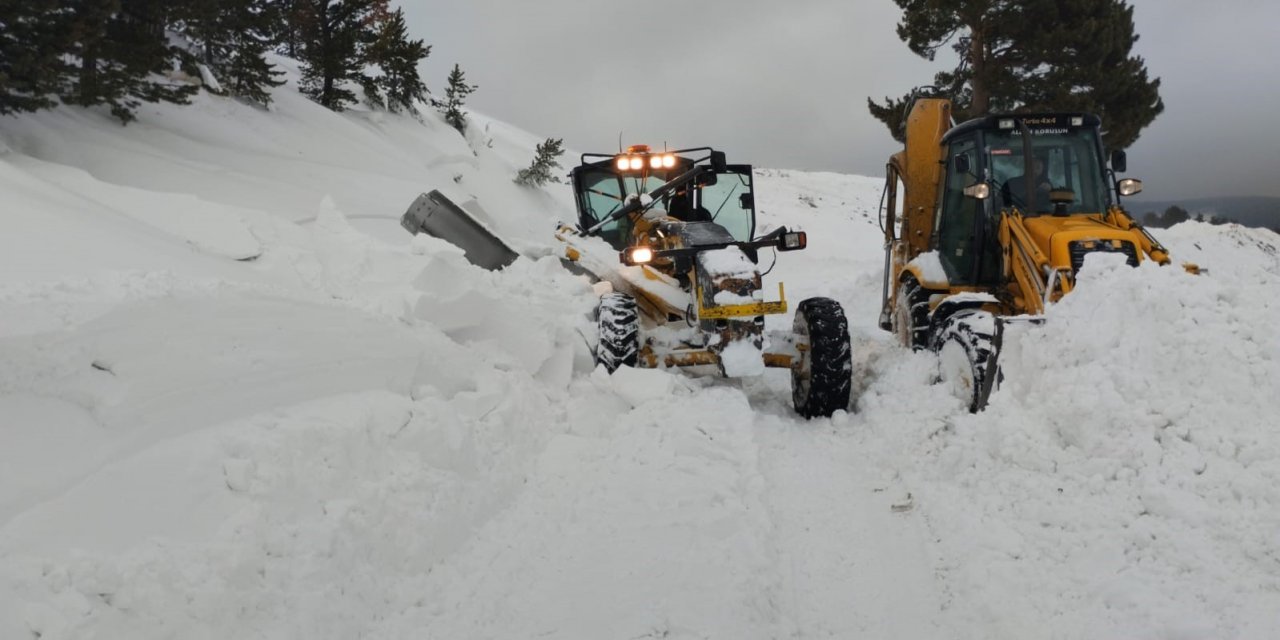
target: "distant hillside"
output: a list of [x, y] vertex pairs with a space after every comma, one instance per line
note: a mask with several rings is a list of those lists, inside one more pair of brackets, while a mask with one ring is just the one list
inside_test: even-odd
[[1206, 219], [1216, 215], [1221, 218], [1227, 218], [1249, 227], [1265, 227], [1273, 229], [1280, 229], [1280, 197], [1254, 196], [1239, 196], [1173, 200], [1151, 201], [1132, 199], [1125, 202], [1126, 208], [1140, 218], [1149, 212], [1160, 214], [1170, 207], [1176, 205], [1188, 211], [1193, 217], [1197, 214], [1203, 213]]

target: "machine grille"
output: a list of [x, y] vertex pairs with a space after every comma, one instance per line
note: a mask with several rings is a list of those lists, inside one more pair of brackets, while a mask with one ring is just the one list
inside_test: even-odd
[[1127, 265], [1136, 267], [1139, 262], [1135, 245], [1131, 242], [1108, 240], [1087, 240], [1085, 241], [1077, 241], [1069, 243], [1069, 250], [1073, 273], [1078, 272], [1082, 265], [1086, 254], [1096, 252], [1123, 253], [1127, 258]]

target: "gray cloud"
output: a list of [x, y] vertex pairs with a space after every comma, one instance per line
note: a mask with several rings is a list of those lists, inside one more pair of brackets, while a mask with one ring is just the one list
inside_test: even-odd
[[[563, 137], [572, 149], [612, 152], [622, 132], [623, 144], [711, 145], [728, 151], [731, 160], [765, 166], [879, 175], [895, 144], [882, 125], [866, 113], [866, 97], [897, 96], [928, 80], [946, 62], [930, 63], [911, 54], [894, 32], [900, 12], [891, 0], [731, 0], [619, 2], [476, 0], [461, 2], [403, 0], [412, 30], [435, 48], [425, 67], [432, 90], [442, 91], [447, 72], [456, 61], [481, 88], [471, 99], [472, 107], [543, 136]], [[1150, 73], [1162, 78], [1166, 110], [1130, 151], [1131, 174], [1145, 178], [1149, 198], [1172, 198], [1227, 194], [1280, 196], [1280, 137], [1271, 126], [1280, 88], [1280, 46], [1272, 33], [1280, 8], [1273, 0], [1140, 0], [1134, 4], [1139, 41], [1134, 51], [1146, 59]]]

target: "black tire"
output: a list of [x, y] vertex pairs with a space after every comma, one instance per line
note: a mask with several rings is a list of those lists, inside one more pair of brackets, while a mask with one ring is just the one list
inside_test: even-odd
[[929, 292], [923, 288], [915, 278], [907, 276], [899, 287], [895, 301], [893, 320], [893, 328], [901, 344], [915, 350], [922, 350], [928, 347], [930, 322], [929, 315]]
[[611, 373], [621, 366], [635, 366], [638, 360], [639, 344], [639, 322], [637, 305], [633, 297], [624, 293], [613, 292], [602, 296], [597, 309], [597, 315], [599, 342], [597, 347], [595, 360], [597, 364], [602, 365]]
[[953, 393], [966, 402], [971, 413], [976, 413], [985, 409], [992, 391], [1000, 375], [999, 366], [999, 354], [1002, 341], [1002, 323], [994, 314], [978, 309], [961, 309], [942, 321], [939, 330], [934, 334], [931, 347], [939, 353], [939, 366], [942, 382], [950, 386]]
[[847, 320], [839, 303], [827, 298], [810, 298], [801, 302], [796, 310], [793, 328], [797, 345], [808, 345], [799, 350], [799, 361], [792, 369], [793, 404], [796, 412], [807, 419], [830, 416], [837, 410], [847, 409], [850, 400], [852, 377], [851, 351]]

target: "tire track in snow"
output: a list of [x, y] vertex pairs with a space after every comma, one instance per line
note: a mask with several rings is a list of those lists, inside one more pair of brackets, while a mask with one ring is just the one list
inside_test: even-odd
[[900, 482], [876, 477], [880, 466], [855, 433], [859, 425], [847, 415], [809, 421], [798, 419], [790, 409], [786, 375], [771, 376], [747, 384], [754, 409], [760, 414], [752, 428], [765, 485], [764, 502], [773, 526], [778, 574], [782, 576], [781, 599], [794, 637], [941, 638], [942, 634], [940, 603], [924, 526]]

